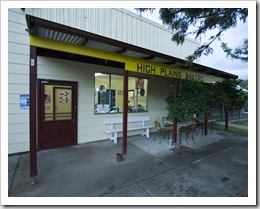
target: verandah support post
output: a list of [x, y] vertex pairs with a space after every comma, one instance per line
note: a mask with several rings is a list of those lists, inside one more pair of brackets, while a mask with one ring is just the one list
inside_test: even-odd
[[33, 46], [30, 46], [30, 84], [29, 88], [30, 102], [30, 111], [29, 109], [30, 117], [30, 145], [30, 171], [31, 183], [32, 185], [36, 183], [37, 169], [37, 160], [36, 141], [37, 137], [36, 128], [37, 123], [36, 112], [36, 101], [37, 71], [37, 48]]
[[205, 113], [204, 124], [205, 128], [204, 129], [204, 135], [208, 135], [208, 118], [209, 112], [207, 112]]
[[[177, 122], [175, 119], [173, 122], [173, 130], [172, 134], [174, 135], [172, 135], [173, 141], [175, 144], [177, 141]], [[174, 79], [174, 91], [173, 98], [174, 104], [177, 100], [178, 92], [178, 80], [176, 79]]]
[[228, 126], [229, 114], [229, 107], [227, 104], [225, 107], [225, 130], [227, 131], [228, 130]]
[[124, 75], [123, 92], [123, 124], [122, 141], [122, 153], [123, 155], [127, 154], [127, 126], [128, 108], [128, 71], [126, 70], [124, 70]]

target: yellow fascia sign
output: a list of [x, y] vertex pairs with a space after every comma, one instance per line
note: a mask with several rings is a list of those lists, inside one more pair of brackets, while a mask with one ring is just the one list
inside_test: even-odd
[[216, 81], [220, 81], [223, 79], [222, 78], [205, 74], [175, 66], [166, 65], [164, 64], [147, 61], [140, 59], [129, 58], [126, 63], [126, 67], [125, 65], [126, 70], [141, 73], [160, 76], [173, 78], [191, 80], [201, 81], [209, 83], [212, 82]]
[[202, 81], [208, 83], [222, 80], [222, 78], [205, 74], [175, 66], [172, 66], [145, 60], [122, 55], [114, 53], [92, 48], [84, 46], [80, 46], [48, 39], [38, 37], [34, 36], [30, 36], [30, 45], [48, 49], [71, 53], [93, 57], [125, 63], [125, 70], [140, 73], [160, 76], [172, 78]]

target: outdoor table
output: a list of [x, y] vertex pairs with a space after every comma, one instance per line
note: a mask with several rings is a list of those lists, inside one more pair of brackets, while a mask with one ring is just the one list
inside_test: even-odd
[[[208, 120], [208, 124], [210, 124], [211, 128], [211, 132], [213, 135], [213, 125], [216, 120], [212, 119], [210, 120]], [[197, 119], [198, 122], [202, 124], [204, 124], [204, 120], [200, 119]], [[203, 125], [202, 127], [202, 134], [203, 132]]]
[[194, 122], [187, 121], [187, 122], [180, 123], [180, 127], [187, 127], [193, 124], [197, 124]]
[[[179, 125], [180, 127], [178, 128], [182, 128], [187, 127], [193, 124], [196, 124], [196, 122], [188, 121], [184, 122], [179, 123]], [[167, 121], [166, 119], [165, 124], [172, 125], [173, 125], [173, 121]], [[172, 139], [169, 139], [169, 144], [173, 145], [172, 144]], [[180, 141], [181, 139], [181, 132], [179, 133], [180, 135]]]
[[[187, 121], [185, 122], [179, 123], [180, 125], [180, 127], [185, 127], [189, 126], [193, 124], [197, 124], [194, 122]], [[173, 125], [173, 122], [171, 121], [165, 121], [166, 124]]]
[[[186, 121], [187, 122], [183, 122], [179, 123], [179, 128], [182, 128], [187, 127], [193, 124], [196, 124], [196, 122]], [[171, 121], [165, 121], [166, 124], [173, 125], [173, 122]]]

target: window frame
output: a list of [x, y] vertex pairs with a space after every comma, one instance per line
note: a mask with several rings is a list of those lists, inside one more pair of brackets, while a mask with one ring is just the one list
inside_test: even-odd
[[[112, 83], [112, 77], [113, 75], [117, 76], [121, 76], [123, 82], [123, 76], [122, 74], [106, 73], [98, 71], [96, 72], [94, 72], [94, 93], [94, 113], [95, 115], [108, 114], [122, 114], [123, 112], [124, 111], [114, 112], [110, 112], [112, 111], [106, 112], [97, 112], [96, 109], [96, 105], [99, 105], [97, 104], [96, 103], [96, 98], [98, 93], [96, 85], [96, 77], [98, 76], [95, 76], [96, 73], [99, 73], [103, 75], [108, 75], [108, 86], [106, 89], [109, 93], [110, 96], [112, 90], [114, 90], [114, 89], [111, 89]], [[138, 97], [142, 96], [138, 94], [140, 94], [140, 90], [136, 88], [136, 84], [134, 84], [135, 86], [135, 88], [129, 88], [129, 78], [138, 79], [145, 79], [146, 81], [146, 88], [145, 93], [146, 97], [145, 102], [146, 106], [144, 111], [138, 111], [138, 108], [136, 109], [137, 111], [128, 111], [128, 113], [139, 113], [148, 112], [148, 97], [147, 93], [148, 87], [149, 79], [145, 77], [129, 76], [128, 77], [128, 91], [133, 91], [133, 94]], [[109, 105], [108, 103], [110, 110], [111, 102], [109, 98], [109, 100]], [[118, 94], [118, 89], [115, 89], [115, 93], [116, 94]], [[135, 101], [138, 102], [138, 99]], [[128, 102], [129, 104], [129, 99]], [[116, 102], [115, 105], [116, 107]], [[123, 89], [123, 86], [122, 87]]]

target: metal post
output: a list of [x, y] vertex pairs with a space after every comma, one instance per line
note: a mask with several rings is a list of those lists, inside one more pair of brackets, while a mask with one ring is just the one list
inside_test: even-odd
[[[173, 122], [173, 130], [172, 134], [173, 142], [176, 143], [177, 141], [177, 122], [175, 119]], [[175, 102], [177, 101], [178, 91], [178, 80], [176, 79], [174, 79], [174, 88], [173, 101]]]
[[229, 107], [227, 104], [225, 107], [225, 130], [227, 131], [228, 130], [228, 126], [229, 114]]
[[206, 112], [205, 114], [204, 127], [205, 125], [204, 131], [204, 135], [207, 135], [208, 133], [208, 114], [210, 113]]
[[224, 113], [225, 112], [224, 108], [224, 104], [222, 104], [221, 107], [221, 121], [223, 121]]
[[123, 155], [127, 154], [127, 126], [128, 108], [128, 71], [126, 70], [124, 70], [124, 75], [123, 92], [123, 124], [122, 141], [122, 153]]
[[36, 133], [37, 127], [36, 108], [36, 102], [37, 72], [37, 48], [33, 46], [30, 46], [30, 85], [29, 89], [30, 99], [30, 111], [29, 109], [30, 115], [30, 165], [30, 171], [31, 183], [32, 185], [36, 183], [37, 169], [37, 162], [36, 141], [36, 137], [37, 139]]

